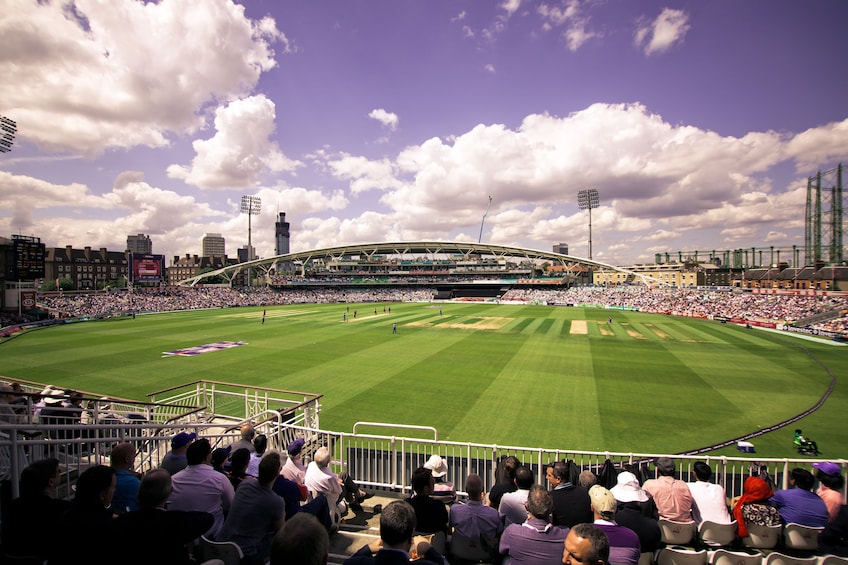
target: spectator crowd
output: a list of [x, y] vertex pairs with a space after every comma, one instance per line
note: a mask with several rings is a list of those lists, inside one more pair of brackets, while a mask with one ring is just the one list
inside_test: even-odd
[[[380, 515], [379, 539], [353, 550], [345, 565], [418, 562], [422, 565], [471, 562], [585, 565], [637, 565], [643, 555], [666, 547], [660, 523], [667, 519], [681, 526], [691, 525], [691, 545], [743, 547], [752, 526], [800, 525], [820, 529], [819, 553], [848, 556], [848, 510], [843, 495], [845, 483], [840, 464], [824, 461], [812, 464], [815, 475], [804, 468], [792, 469], [788, 489], [776, 491], [769, 476], [748, 475], [741, 497], [728, 501], [723, 487], [714, 483], [710, 465], [696, 461], [689, 483], [678, 477], [674, 460], [664, 456], [654, 460], [654, 474], [638, 464], [624, 469], [603, 469], [597, 476], [566, 459], [549, 463], [543, 482], [514, 456], [504, 459], [496, 472], [496, 484], [485, 494], [481, 477], [473, 472], [465, 476], [463, 501], [448, 495], [452, 488], [442, 459], [436, 456], [412, 473], [412, 495], [372, 510]], [[118, 554], [123, 564], [202, 562], [205, 540], [234, 543], [242, 553], [241, 565], [326, 564], [330, 539], [339, 526], [332, 516], [344, 502], [354, 505], [371, 496], [349, 478], [330, 471], [327, 447], [319, 447], [308, 465], [302, 463], [303, 438], [292, 441], [284, 453], [264, 449], [264, 436], [243, 425], [240, 439], [229, 446], [213, 450], [209, 440], [182, 432], [171, 439], [171, 464], [136, 474], [136, 446], [124, 442], [113, 446], [109, 465], [92, 465], [78, 476], [71, 502], [56, 497], [62, 476], [58, 459], [39, 460], [26, 467], [20, 475], [20, 494], [3, 513], [2, 547], [5, 557], [57, 564], [78, 562], [84, 548], [86, 563], [111, 563]], [[730, 526], [738, 535], [731, 543], [713, 541], [697, 527], [706, 523]], [[243, 474], [247, 464], [235, 463], [240, 452], [259, 456], [255, 473]], [[46, 530], [52, 535], [50, 544], [41, 537]]]

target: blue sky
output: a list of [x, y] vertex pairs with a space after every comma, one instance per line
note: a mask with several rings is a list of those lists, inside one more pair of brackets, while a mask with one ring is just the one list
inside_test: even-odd
[[846, 161], [848, 134], [847, 3], [841, 0], [634, 1], [264, 0], [59, 1], [7, 0], [0, 22], [5, 47], [0, 56], [0, 114], [17, 121], [19, 131], [12, 151], [0, 155], [0, 235], [32, 234], [51, 246], [124, 248], [127, 234], [150, 234], [156, 254], [198, 254], [204, 233], [224, 233], [229, 256], [247, 242], [247, 218], [237, 212], [241, 195], [260, 196], [263, 212], [252, 220], [252, 240], [259, 256], [274, 255], [274, 222], [280, 210], [292, 225], [292, 250], [387, 240], [477, 241], [490, 195], [493, 201], [481, 236], [485, 242], [549, 250], [555, 242], [568, 242], [573, 255], [588, 256], [588, 214], [577, 207], [578, 190], [597, 188], [602, 206], [592, 212], [594, 259], [616, 264], [653, 261], [655, 252], [803, 245], [806, 177]]

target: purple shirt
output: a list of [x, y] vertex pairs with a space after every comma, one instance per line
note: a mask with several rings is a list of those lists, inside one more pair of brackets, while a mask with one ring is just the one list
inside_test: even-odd
[[769, 501], [779, 510], [781, 517], [785, 523], [795, 523], [812, 527], [823, 527], [828, 525], [828, 511], [826, 505], [819, 496], [811, 492], [798, 488], [778, 491]]
[[450, 512], [450, 522], [456, 533], [470, 538], [474, 538], [483, 535], [493, 538], [497, 537], [503, 528], [498, 511], [491, 507], [483, 505], [482, 501], [469, 501], [465, 503], [452, 506]]
[[593, 523], [606, 534], [609, 541], [610, 551], [609, 562], [615, 564], [637, 564], [640, 558], [641, 552], [641, 545], [638, 536], [633, 530], [608, 521], [601, 520], [597, 520]]
[[500, 554], [507, 556], [504, 565], [525, 563], [536, 565], [561, 565], [564, 541], [570, 529], [553, 525], [546, 521], [535, 517], [529, 517], [523, 524], [511, 524], [507, 526], [502, 535], [499, 548]]

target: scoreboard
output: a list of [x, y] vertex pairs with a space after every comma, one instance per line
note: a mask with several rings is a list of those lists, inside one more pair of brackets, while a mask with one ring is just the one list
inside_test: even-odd
[[13, 236], [13, 280], [22, 281], [31, 281], [45, 278], [45, 265], [46, 249], [44, 244], [37, 238]]

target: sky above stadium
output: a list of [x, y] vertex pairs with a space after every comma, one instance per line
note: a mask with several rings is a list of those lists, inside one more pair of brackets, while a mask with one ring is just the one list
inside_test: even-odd
[[281, 211], [291, 223], [291, 251], [368, 242], [430, 240], [494, 243], [548, 250], [557, 242], [569, 243], [571, 255], [588, 257], [588, 212], [577, 207], [577, 192], [592, 187], [600, 194], [600, 207], [592, 211], [593, 259], [614, 264], [653, 262], [655, 252], [803, 245], [807, 177], [848, 160], [848, 32], [848, 3], [843, 0], [644, 0], [242, 0], [162, 0], [148, 3], [126, 0], [5, 0], [0, 20], [0, 114], [18, 122], [13, 151], [0, 154], [0, 233], [37, 236], [48, 246], [125, 249], [127, 234], [147, 233], [169, 265], [175, 255], [199, 254], [204, 233], [223, 233], [230, 256], [247, 243], [248, 218], [238, 210], [242, 195], [261, 197], [261, 213], [252, 219], [252, 241], [259, 257], [274, 256], [274, 222]]

